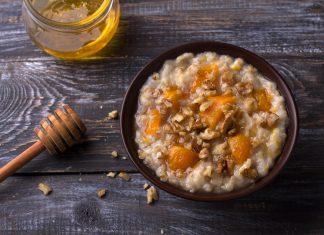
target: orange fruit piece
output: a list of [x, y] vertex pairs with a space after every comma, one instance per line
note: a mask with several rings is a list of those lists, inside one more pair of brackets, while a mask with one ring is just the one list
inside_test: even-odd
[[271, 107], [271, 97], [265, 89], [259, 89], [254, 92], [254, 95], [257, 101], [258, 105], [258, 109], [261, 111], [269, 112], [269, 111]]
[[216, 126], [220, 121], [223, 117], [224, 115], [220, 108], [222, 105], [227, 104], [231, 104], [235, 103], [236, 99], [234, 96], [215, 96], [211, 97], [208, 97], [208, 101], [210, 101], [213, 103], [204, 111], [199, 113], [201, 117], [203, 122], [207, 124], [210, 128], [215, 128]]
[[230, 149], [234, 158], [234, 160], [236, 163], [237, 164], [242, 164], [250, 157], [252, 149], [252, 146], [249, 138], [242, 134], [238, 134], [238, 135], [229, 138], [228, 141]]
[[161, 115], [159, 111], [160, 110], [154, 109], [150, 109], [148, 115], [149, 115], [149, 119], [146, 124], [145, 134], [150, 135], [156, 136], [159, 129], [160, 129], [161, 121]]
[[185, 97], [184, 96], [184, 95], [182, 91], [177, 88], [171, 88], [167, 90], [165, 90], [163, 96], [164, 94], [165, 99], [166, 99], [172, 103], [175, 108], [178, 108], [179, 104], [179, 100]]
[[185, 171], [188, 167], [192, 167], [199, 161], [199, 157], [197, 153], [183, 147], [179, 146], [172, 146], [170, 150], [167, 159], [169, 166], [171, 170], [178, 170]]
[[196, 89], [200, 87], [207, 78], [208, 75], [212, 73], [213, 73], [215, 81], [217, 79], [218, 79], [219, 74], [219, 70], [217, 65], [215, 64], [207, 64], [200, 67], [197, 72], [196, 78], [191, 87], [190, 92], [193, 93], [197, 90]]

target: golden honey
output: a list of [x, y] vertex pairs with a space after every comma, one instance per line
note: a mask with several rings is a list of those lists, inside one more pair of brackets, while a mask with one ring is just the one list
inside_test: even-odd
[[106, 46], [116, 32], [118, 26], [120, 14], [120, 9], [118, 0], [24, 0], [23, 9], [23, 16], [25, 20], [26, 30], [34, 42], [42, 49], [53, 56], [64, 59], [77, 59], [87, 57], [94, 54]]

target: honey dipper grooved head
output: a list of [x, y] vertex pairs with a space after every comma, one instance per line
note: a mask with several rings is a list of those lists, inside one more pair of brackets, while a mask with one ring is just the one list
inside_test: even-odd
[[70, 106], [64, 105], [62, 109], [56, 109], [53, 114], [48, 115], [48, 117], [44, 119], [40, 123], [40, 128], [35, 128], [35, 132], [37, 136], [42, 143], [51, 154], [62, 153], [68, 148], [81, 141], [83, 135], [86, 131], [86, 128], [80, 117], [78, 115]]

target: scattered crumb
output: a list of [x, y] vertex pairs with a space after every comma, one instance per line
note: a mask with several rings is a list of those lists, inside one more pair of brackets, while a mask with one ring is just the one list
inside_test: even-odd
[[132, 178], [125, 172], [121, 172], [118, 174], [118, 178], [119, 177], [125, 180], [126, 181], [128, 181]]
[[149, 186], [146, 182], [143, 186], [143, 189], [146, 190], [150, 187], [150, 184]]
[[116, 110], [114, 110], [109, 113], [107, 118], [109, 119], [107, 120], [113, 119], [117, 119], [118, 115], [118, 111]]
[[113, 151], [112, 150], [111, 155], [113, 158], [117, 158], [118, 156], [118, 155], [117, 151]]
[[107, 176], [111, 178], [115, 178], [115, 177], [117, 173], [115, 172], [111, 172], [107, 173]]
[[122, 157], [123, 160], [127, 160], [127, 158], [126, 157]]
[[97, 192], [97, 194], [99, 198], [103, 198], [106, 194], [106, 189], [99, 189]]
[[82, 180], [81, 176], [78, 180], [80, 183]]
[[153, 202], [158, 200], [159, 199], [158, 194], [154, 186], [152, 186], [148, 189], [147, 190], [147, 204], [152, 204]]
[[100, 109], [103, 109], [103, 106], [101, 104]]
[[161, 230], [161, 234], [164, 234], [164, 230], [162, 228]]
[[38, 184], [38, 188], [41, 192], [42, 191], [45, 196], [49, 195], [52, 191], [52, 188], [48, 185], [44, 183], [40, 183]]

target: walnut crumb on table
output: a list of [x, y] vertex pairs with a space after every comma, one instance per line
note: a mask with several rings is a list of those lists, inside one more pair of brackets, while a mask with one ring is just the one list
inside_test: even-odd
[[129, 181], [131, 178], [126, 172], [120, 172], [118, 175], [118, 177], [124, 179], [125, 181]]
[[44, 183], [40, 183], [38, 184], [38, 188], [41, 192], [42, 191], [45, 196], [49, 195], [52, 191], [52, 188], [48, 185]]
[[111, 172], [107, 173], [107, 176], [111, 178], [115, 178], [115, 177], [117, 173], [115, 172]]
[[151, 187], [147, 189], [147, 204], [152, 204], [153, 202], [158, 200], [159, 199], [157, 191], [154, 186], [151, 186]]
[[113, 119], [117, 119], [118, 115], [118, 111], [116, 110], [114, 110], [109, 113], [107, 118], [109, 119], [107, 120]]
[[143, 186], [143, 189], [146, 190], [150, 187], [146, 182]]
[[99, 198], [103, 198], [106, 194], [106, 190], [104, 189], [99, 189], [97, 192], [97, 194]]
[[118, 156], [118, 155], [117, 151], [113, 151], [112, 150], [111, 155], [113, 158], [117, 158]]

